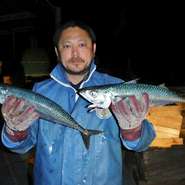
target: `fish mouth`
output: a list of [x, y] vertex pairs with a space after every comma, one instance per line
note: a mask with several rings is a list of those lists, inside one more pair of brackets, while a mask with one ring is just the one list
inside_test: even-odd
[[78, 89], [76, 93], [80, 96], [84, 98], [84, 91], [82, 89]]
[[93, 101], [92, 101], [91, 97], [90, 97], [87, 95], [83, 93], [76, 93], [85, 100], [91, 103], [95, 102]]
[[83, 90], [82, 89], [78, 89], [77, 92], [77, 94], [81, 95], [80, 94]]

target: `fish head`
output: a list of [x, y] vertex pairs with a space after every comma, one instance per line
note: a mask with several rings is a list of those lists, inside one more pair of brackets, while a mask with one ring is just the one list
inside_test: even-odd
[[111, 94], [109, 92], [105, 91], [104, 91], [101, 89], [85, 88], [78, 90], [78, 94], [84, 98], [88, 101], [92, 103], [91, 107], [94, 107], [101, 108], [105, 109], [109, 107], [111, 103]]

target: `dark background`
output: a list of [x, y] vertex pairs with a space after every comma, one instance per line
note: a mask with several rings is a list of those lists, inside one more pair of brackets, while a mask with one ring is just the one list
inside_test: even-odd
[[183, 40], [184, 30], [184, 22], [183, 5], [166, 2], [153, 2], [148, 3], [144, 2], [129, 2], [123, 1], [120, 3], [116, 2], [101, 2], [102, 4], [91, 1], [86, 1], [83, 3], [69, 1], [55, 0], [0, 0], [0, 59], [6, 66], [6, 70], [12, 72], [15, 76], [19, 75], [21, 58], [25, 49], [32, 47], [45, 48], [49, 55], [51, 68], [56, 64], [56, 58], [54, 54], [52, 39], [55, 29], [59, 24], [71, 19], [79, 19], [88, 23], [94, 30], [97, 36], [97, 63], [99, 70], [104, 71], [119, 77], [125, 80], [129, 80], [135, 78], [139, 78], [141, 82], [157, 84], [164, 83], [169, 86], [181, 86], [185, 85], [184, 69], [183, 65], [184, 61], [184, 44]]

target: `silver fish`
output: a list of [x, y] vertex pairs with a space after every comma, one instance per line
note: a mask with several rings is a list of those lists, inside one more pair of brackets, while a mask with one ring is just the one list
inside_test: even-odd
[[185, 103], [185, 98], [179, 95], [174, 91], [171, 90], [166, 87], [147, 84], [135, 83], [128, 83], [122, 82], [124, 83], [106, 85], [96, 86], [79, 89], [78, 94], [80, 95], [88, 101], [92, 103], [93, 104], [89, 106], [89, 108], [93, 108], [97, 107], [106, 109], [110, 106], [111, 102], [115, 101], [120, 98], [124, 98], [135, 95], [138, 100], [141, 97], [143, 93], [147, 93], [149, 95], [150, 105], [153, 106], [169, 104], [174, 103]]
[[40, 116], [40, 118], [59, 124], [78, 130], [81, 134], [84, 143], [86, 148], [88, 149], [89, 147], [90, 141], [90, 137], [91, 135], [95, 135], [100, 133], [103, 131], [96, 130], [92, 130], [86, 129], [81, 126], [75, 121], [73, 117], [70, 116], [63, 108], [53, 101], [46, 97], [30, 90], [2, 84], [0, 84], [0, 103], [2, 104], [8, 96], [14, 96], [18, 98], [21, 98], [27, 101], [32, 105], [33, 105]]

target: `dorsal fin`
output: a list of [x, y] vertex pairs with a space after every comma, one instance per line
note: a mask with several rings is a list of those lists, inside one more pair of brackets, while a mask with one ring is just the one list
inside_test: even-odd
[[129, 83], [127, 84], [132, 83], [137, 83], [139, 79], [140, 78], [136, 78], [136, 79], [131, 80], [124, 83]]
[[168, 89], [168, 87], [164, 84], [166, 83], [161, 83], [163, 84], [160, 84], [157, 86]]
[[158, 85], [161, 87], [166, 87], [165, 84], [166, 83], [163, 83]]

